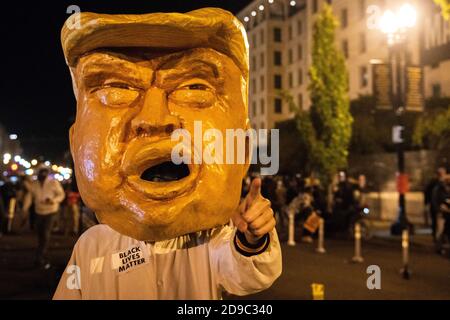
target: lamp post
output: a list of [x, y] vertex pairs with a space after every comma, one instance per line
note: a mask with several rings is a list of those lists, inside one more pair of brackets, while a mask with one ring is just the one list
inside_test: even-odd
[[391, 99], [397, 120], [397, 124], [393, 129], [393, 141], [397, 147], [397, 162], [398, 166], [397, 179], [397, 187], [399, 195], [398, 214], [398, 219], [391, 227], [391, 233], [394, 235], [399, 235], [409, 226], [406, 211], [405, 195], [407, 191], [408, 179], [405, 170], [404, 139], [402, 135], [404, 130], [403, 115], [405, 108], [405, 86], [407, 62], [407, 41], [408, 31], [416, 25], [417, 17], [417, 11], [411, 4], [406, 3], [401, 6], [397, 12], [390, 10], [385, 11], [380, 20], [379, 25], [380, 30], [387, 36], [387, 42], [389, 50], [389, 61], [391, 68], [391, 81], [392, 85], [391, 92]]

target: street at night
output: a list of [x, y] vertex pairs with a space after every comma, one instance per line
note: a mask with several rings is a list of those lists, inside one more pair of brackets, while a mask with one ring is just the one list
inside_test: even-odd
[[[419, 300], [450, 299], [450, 261], [436, 255], [428, 235], [417, 235], [413, 241], [411, 249], [411, 277], [408, 281], [402, 277], [400, 270], [402, 266], [401, 239], [397, 237], [391, 237], [379, 232], [379, 236], [363, 244], [363, 251], [364, 262], [359, 264], [352, 263], [350, 259], [354, 256], [353, 242], [344, 240], [326, 240], [326, 254], [320, 254], [315, 251], [317, 245], [300, 243], [292, 248], [285, 243], [282, 245], [284, 270], [282, 275], [271, 288], [261, 293], [244, 298], [263, 300], [281, 299], [298, 300], [313, 300], [311, 284], [316, 283], [325, 285], [325, 299], [354, 300], [368, 299], [387, 300]], [[52, 246], [52, 259], [56, 262], [51, 270], [37, 270], [33, 268], [32, 254], [35, 248], [33, 235], [28, 233], [20, 236], [16, 235], [6, 236], [1, 242], [0, 273], [0, 280], [2, 284], [0, 299], [50, 299], [71, 252], [75, 239], [56, 236]], [[368, 278], [367, 267], [375, 264], [381, 268], [381, 290], [368, 290], [366, 283]], [[239, 297], [226, 297], [226, 299], [239, 299]], [[10, 261], [15, 261], [12, 269]]]
[[[0, 23], [3, 30], [0, 129], [0, 300], [49, 300], [56, 306], [59, 300], [146, 300], [180, 319], [197, 318], [246, 316], [272, 318], [299, 306], [295, 301], [321, 300], [343, 306], [348, 301], [450, 301], [450, 0], [154, 0], [64, 1], [35, 5], [11, 4]], [[174, 303], [163, 308], [163, 301]]]

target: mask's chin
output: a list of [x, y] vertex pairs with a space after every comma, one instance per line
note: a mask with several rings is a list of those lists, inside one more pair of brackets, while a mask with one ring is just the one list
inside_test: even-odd
[[145, 181], [152, 182], [173, 182], [178, 181], [189, 176], [190, 172], [189, 167], [185, 164], [176, 165], [171, 161], [167, 161], [148, 168], [141, 174], [140, 179]]

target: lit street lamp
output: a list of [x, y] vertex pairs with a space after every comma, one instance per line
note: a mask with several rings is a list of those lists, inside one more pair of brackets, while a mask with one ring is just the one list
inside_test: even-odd
[[403, 114], [405, 110], [405, 96], [404, 98], [407, 62], [407, 41], [408, 31], [416, 25], [417, 19], [417, 11], [411, 4], [407, 3], [402, 5], [397, 12], [390, 10], [385, 11], [379, 22], [379, 28], [383, 33], [387, 35], [387, 41], [389, 49], [389, 62], [391, 66], [391, 81], [392, 85], [391, 94], [391, 99], [397, 118], [398, 123], [393, 129], [393, 141], [397, 146], [398, 167], [397, 180], [397, 185], [399, 197], [398, 220], [391, 226], [391, 233], [395, 235], [400, 235], [409, 225], [406, 213], [405, 193], [407, 192], [408, 179], [405, 170], [404, 139], [402, 135], [404, 131], [403, 118]]

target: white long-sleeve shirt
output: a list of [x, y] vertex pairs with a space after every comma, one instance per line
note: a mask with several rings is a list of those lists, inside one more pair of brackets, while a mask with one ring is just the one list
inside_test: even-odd
[[236, 229], [230, 226], [225, 226], [206, 231], [199, 232], [160, 242], [149, 242], [139, 241], [116, 232], [107, 225], [98, 225], [91, 228], [82, 235], [76, 244], [70, 260], [54, 295], [53, 299], [164, 299], [168, 300], [179, 299], [221, 299], [223, 290], [235, 295], [246, 295], [258, 292], [271, 286], [281, 273], [282, 267], [280, 244], [275, 229], [269, 235], [270, 243], [264, 252], [247, 258], [238, 252], [233, 241]]
[[[59, 210], [60, 203], [64, 200], [65, 196], [65, 192], [61, 185], [57, 180], [47, 177], [42, 185], [39, 181], [34, 181], [31, 188], [31, 192], [33, 196], [33, 200], [35, 205], [35, 210], [37, 214], [44, 215], [55, 213]], [[51, 199], [54, 203], [47, 203], [45, 199]]]

